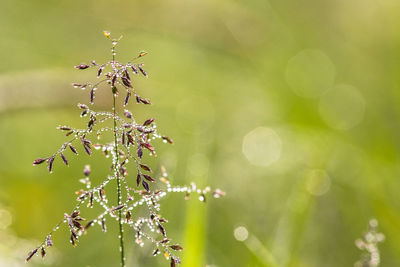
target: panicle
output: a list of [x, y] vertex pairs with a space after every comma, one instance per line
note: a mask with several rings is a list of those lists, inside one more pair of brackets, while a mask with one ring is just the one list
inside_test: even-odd
[[[69, 241], [73, 246], [77, 246], [81, 237], [95, 227], [99, 227], [103, 232], [107, 232], [107, 227], [116, 219], [119, 225], [122, 260], [121, 264], [125, 267], [123, 232], [125, 226], [134, 229], [136, 242], [142, 247], [147, 239], [154, 247], [151, 252], [155, 256], [161, 254], [168, 260], [171, 267], [180, 264], [180, 258], [174, 254], [184, 249], [181, 245], [173, 243], [167, 235], [166, 227], [167, 219], [160, 215], [161, 211], [160, 201], [170, 193], [183, 193], [186, 200], [193, 194], [205, 203], [207, 194], [212, 194], [216, 199], [226, 194], [218, 189], [213, 191], [208, 187], [202, 190], [197, 188], [195, 184], [188, 186], [174, 186], [169, 182], [167, 172], [162, 165], [160, 171], [146, 162], [147, 158], [143, 151], [149, 152], [150, 156], [157, 156], [153, 140], [158, 139], [166, 143], [174, 144], [172, 139], [158, 133], [155, 118], [148, 118], [141, 124], [136, 121], [136, 117], [128, 108], [119, 109], [120, 105], [127, 106], [132, 95], [138, 104], [151, 105], [150, 99], [138, 95], [133, 78], [141, 78], [149, 76], [145, 69], [143, 63], [121, 63], [116, 60], [116, 51], [118, 43], [122, 37], [116, 39], [111, 37], [109, 30], [102, 33], [111, 43], [112, 60], [102, 64], [93, 60], [88, 64], [80, 64], [73, 67], [80, 70], [94, 68], [94, 78], [99, 78], [97, 83], [72, 83], [75, 88], [88, 89], [88, 100], [91, 105], [78, 103], [80, 115], [85, 121], [83, 129], [62, 125], [57, 127], [69, 139], [51, 156], [38, 158], [32, 162], [34, 166], [39, 165], [46, 162], [48, 170], [51, 174], [56, 159], [68, 166], [75, 161], [68, 161], [71, 154], [79, 155], [75, 146], [84, 150], [90, 157], [93, 148], [110, 160], [110, 174], [96, 185], [92, 185], [92, 180], [100, 181], [97, 171], [92, 174], [91, 165], [84, 165], [83, 176], [78, 178], [83, 188], [76, 191], [76, 204], [72, 212], [64, 214], [62, 219], [45, 238], [41, 245], [29, 252], [25, 262], [29, 262], [34, 255], [39, 254], [43, 259], [47, 254], [49, 248], [53, 246], [52, 236], [63, 224], [68, 228]], [[103, 86], [108, 88], [108, 93], [112, 93], [113, 107], [108, 111], [97, 111], [92, 107], [98, 90], [102, 90]], [[81, 214], [85, 214], [87, 208], [92, 208], [101, 211], [87, 221]], [[114, 179], [117, 183], [117, 191], [105, 189]], [[126, 95], [121, 102], [117, 102], [119, 90], [126, 90]], [[142, 51], [132, 60], [138, 60], [149, 53]], [[109, 192], [117, 192], [115, 196], [110, 197], [115, 203], [109, 201]], [[110, 136], [114, 136], [104, 143], [100, 139], [106, 139]], [[133, 175], [128, 172], [130, 168], [134, 169]], [[94, 143], [93, 136], [97, 136], [98, 140]], [[141, 208], [146, 210], [144, 212], [137, 210]], [[95, 162], [93, 166], [99, 165]]]

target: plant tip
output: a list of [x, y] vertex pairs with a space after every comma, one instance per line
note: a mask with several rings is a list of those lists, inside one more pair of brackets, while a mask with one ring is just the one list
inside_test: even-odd
[[103, 31], [103, 35], [108, 38], [110, 39], [111, 37], [111, 33], [108, 31]]

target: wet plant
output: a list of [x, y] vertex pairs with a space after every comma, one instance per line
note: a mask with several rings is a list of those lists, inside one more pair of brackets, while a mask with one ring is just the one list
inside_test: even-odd
[[[79, 70], [95, 69], [98, 83], [73, 83], [74, 87], [89, 90], [89, 104], [78, 104], [81, 117], [87, 120], [86, 128], [80, 129], [65, 125], [57, 127], [69, 138], [52, 156], [39, 158], [32, 162], [34, 166], [45, 163], [50, 173], [53, 172], [53, 164], [56, 159], [62, 161], [65, 165], [69, 165], [68, 157], [72, 154], [78, 155], [78, 151], [92, 155], [97, 149], [103, 155], [111, 160], [110, 172], [100, 184], [93, 186], [90, 178], [91, 174], [90, 166], [86, 165], [83, 171], [85, 177], [79, 181], [84, 185], [77, 192], [76, 206], [71, 211], [66, 213], [57, 225], [46, 235], [41, 244], [28, 253], [27, 262], [36, 254], [45, 257], [48, 249], [53, 246], [52, 236], [61, 227], [66, 227], [70, 234], [70, 243], [76, 247], [83, 233], [89, 233], [91, 227], [100, 227], [105, 233], [111, 221], [115, 220], [119, 230], [120, 258], [121, 266], [126, 266], [124, 231], [130, 229], [134, 231], [136, 237], [135, 242], [142, 247], [147, 239], [154, 247], [153, 255], [163, 254], [173, 267], [180, 263], [180, 258], [175, 253], [183, 249], [179, 244], [173, 243], [167, 235], [166, 227], [167, 219], [161, 215], [160, 200], [170, 193], [175, 192], [183, 193], [187, 200], [192, 194], [196, 194], [201, 201], [205, 202], [206, 195], [210, 194], [216, 198], [223, 196], [224, 192], [218, 190], [212, 190], [208, 187], [200, 190], [193, 182], [188, 186], [174, 186], [169, 182], [166, 170], [163, 166], [158, 176], [160, 187], [153, 189], [156, 178], [152, 168], [144, 162], [144, 153], [148, 152], [150, 156], [156, 156], [156, 151], [153, 144], [157, 139], [172, 144], [172, 139], [158, 133], [155, 118], [150, 118], [140, 123], [128, 108], [132, 97], [137, 104], [148, 105], [152, 104], [149, 99], [141, 96], [133, 86], [132, 77], [149, 77], [142, 63], [137, 63], [148, 52], [141, 52], [130, 62], [123, 64], [116, 60], [116, 49], [121, 37], [117, 39], [112, 38], [110, 32], [104, 32], [105, 37], [111, 41], [111, 47], [112, 59], [106, 63], [99, 64], [92, 60], [90, 64], [81, 64], [74, 67]], [[97, 90], [110, 90], [112, 97], [112, 108], [108, 111], [96, 111], [91, 107], [94, 103]], [[84, 212], [81, 208], [86, 207], [100, 209], [98, 215], [90, 219], [85, 219]], [[124, 111], [117, 111], [117, 101], [121, 92], [125, 92], [123, 99]], [[108, 198], [109, 194], [115, 194], [117, 201], [111, 204]], [[138, 208], [144, 209], [146, 216], [138, 217]], [[128, 167], [133, 167], [134, 175], [128, 175]], [[101, 139], [109, 139], [101, 144]], [[117, 188], [109, 186], [114, 184]]]
[[355, 243], [358, 248], [364, 252], [361, 257], [362, 258], [353, 265], [356, 267], [375, 267], [379, 266], [380, 262], [380, 253], [378, 248], [378, 244], [384, 241], [385, 236], [377, 231], [378, 223], [377, 219], [371, 219], [369, 222], [369, 230], [364, 234], [363, 238], [355, 240]]

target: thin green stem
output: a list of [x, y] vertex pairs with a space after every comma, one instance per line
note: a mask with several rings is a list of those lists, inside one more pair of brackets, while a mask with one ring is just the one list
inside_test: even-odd
[[[116, 94], [113, 88], [113, 111], [112, 109], [114, 116], [114, 140], [115, 156], [114, 169], [115, 173], [117, 176], [117, 182], [118, 206], [122, 204], [121, 187], [121, 178], [119, 174], [119, 155], [117, 131], [116, 107]], [[123, 234], [122, 215], [122, 211], [120, 210], [118, 211], [119, 219], [119, 238], [120, 242], [121, 262], [121, 267], [125, 267], [125, 263], [124, 242]]]

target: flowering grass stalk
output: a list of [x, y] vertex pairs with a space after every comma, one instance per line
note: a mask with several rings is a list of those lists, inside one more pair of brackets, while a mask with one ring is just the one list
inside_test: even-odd
[[[158, 134], [154, 117], [150, 118], [141, 123], [137, 122], [130, 110], [124, 109], [122, 117], [117, 111], [117, 101], [120, 91], [125, 91], [124, 105], [125, 109], [134, 95], [137, 104], [150, 105], [150, 100], [139, 95], [137, 91], [133, 88], [131, 75], [149, 77], [142, 63], [133, 63], [145, 56], [148, 52], [141, 52], [132, 61], [125, 64], [116, 61], [116, 48], [121, 38], [113, 39], [108, 31], [103, 33], [112, 43], [112, 60], [103, 64], [98, 64], [92, 60], [90, 65], [81, 64], [74, 67], [79, 70], [95, 68], [99, 82], [95, 83], [73, 83], [74, 88], [90, 89], [90, 105], [94, 104], [96, 91], [101, 87], [109, 88], [112, 94], [113, 102], [111, 111], [97, 111], [84, 104], [78, 104], [82, 117], [88, 119], [86, 129], [78, 129], [68, 126], [58, 126], [59, 130], [63, 131], [70, 140], [61, 145], [60, 149], [50, 156], [36, 159], [32, 165], [47, 164], [48, 172], [53, 172], [53, 163], [58, 157], [68, 166], [69, 162], [65, 155], [69, 153], [78, 154], [77, 145], [81, 146], [84, 152], [91, 156], [93, 148], [102, 152], [107, 158], [111, 158], [111, 172], [99, 185], [93, 186], [90, 177], [91, 171], [90, 166], [86, 165], [83, 172], [85, 177], [79, 181], [86, 187], [77, 191], [77, 203], [70, 213], [65, 213], [63, 218], [46, 236], [41, 244], [31, 251], [26, 259], [27, 263], [35, 255], [40, 254], [44, 258], [49, 247], [53, 246], [52, 236], [61, 226], [66, 225], [70, 233], [70, 241], [73, 246], [77, 245], [83, 233], [87, 233], [91, 227], [98, 226], [106, 233], [109, 219], [114, 219], [118, 222], [120, 247], [120, 262], [122, 267], [126, 266], [126, 259], [124, 241], [124, 231], [127, 227], [132, 228], [136, 235], [136, 243], [143, 246], [145, 240], [150, 241], [154, 247], [153, 255], [163, 254], [173, 267], [180, 263], [180, 258], [174, 253], [183, 249], [179, 244], [173, 244], [167, 234], [165, 227], [167, 220], [160, 213], [160, 200], [173, 191], [184, 193], [187, 200], [191, 194], [197, 194], [202, 202], [206, 200], [206, 195], [210, 193], [217, 198], [226, 194], [218, 189], [213, 191], [208, 187], [199, 190], [193, 182], [190, 186], [171, 186], [165, 168], [161, 166], [161, 174], [159, 178], [163, 187], [154, 190], [149, 186], [156, 181], [151, 167], [144, 162], [143, 153], [147, 150], [152, 156], [156, 156], [156, 152], [152, 142], [158, 138], [167, 143], [173, 144], [172, 138]], [[98, 207], [102, 211], [94, 218], [87, 220], [82, 217], [81, 207], [86, 206], [91, 208]], [[109, 203], [107, 195], [114, 192], [106, 187], [115, 180], [116, 188], [117, 202], [113, 205]], [[112, 140], [104, 143], [94, 143], [91, 138], [95, 134], [99, 140], [108, 133], [112, 136]], [[131, 162], [135, 170], [135, 184], [131, 185], [127, 169]], [[147, 216], [134, 218], [137, 212], [132, 212], [141, 207], [147, 210]], [[103, 125], [108, 121], [112, 121], [112, 127]]]
[[369, 222], [369, 227], [368, 232], [366, 232], [362, 238], [356, 240], [355, 243], [358, 248], [364, 252], [361, 257], [362, 258], [353, 265], [356, 267], [378, 267], [380, 263], [380, 253], [378, 248], [378, 244], [384, 241], [385, 236], [377, 231], [378, 223], [377, 219], [371, 219]]

